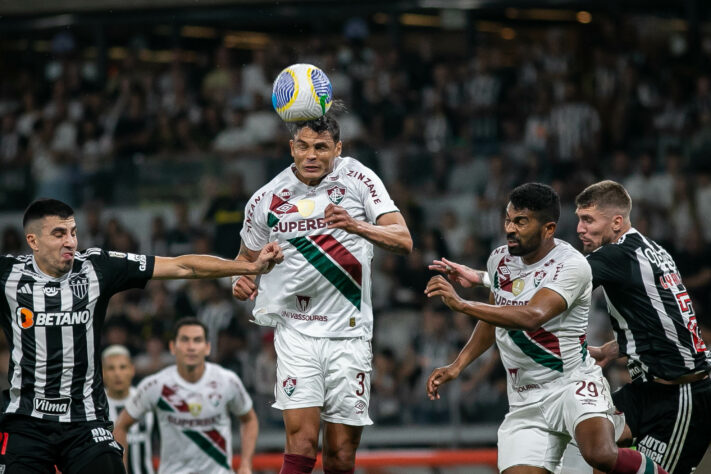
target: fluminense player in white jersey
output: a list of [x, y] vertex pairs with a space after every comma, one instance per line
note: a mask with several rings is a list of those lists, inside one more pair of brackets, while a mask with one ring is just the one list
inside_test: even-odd
[[231, 414], [240, 419], [241, 460], [237, 474], [251, 474], [253, 457], [258, 433], [258, 420], [252, 405], [252, 401], [238, 376], [233, 372], [205, 360], [210, 350], [206, 326], [196, 318], [183, 318], [176, 323], [174, 340], [170, 341], [170, 349], [176, 358], [176, 363], [145, 379], [139, 384], [136, 394], [129, 399], [117, 422], [114, 434], [117, 440], [125, 446], [127, 431], [141, 416], [154, 409], [156, 413], [161, 435], [160, 474], [223, 474], [232, 473], [232, 457]]
[[[480, 319], [470, 339], [452, 364], [434, 370], [427, 381], [427, 392], [431, 400], [439, 398], [438, 392], [441, 385], [457, 377], [464, 368], [496, 342], [509, 377], [507, 381], [510, 410], [498, 431], [498, 467], [504, 474], [541, 474], [554, 471], [571, 437], [575, 439], [586, 462], [595, 468], [608, 473], [665, 473], [652, 461], [635, 451], [616, 447], [615, 440], [624, 427], [624, 419], [615, 412], [608, 385], [587, 349], [586, 333], [591, 301], [592, 281], [591, 270], [585, 258], [567, 243], [553, 238], [560, 213], [559, 198], [553, 189], [543, 184], [529, 183], [516, 188], [511, 192], [505, 214], [506, 245], [493, 251], [488, 262], [488, 275], [491, 281], [489, 304], [462, 300], [443, 276], [433, 276], [424, 292], [430, 297], [439, 297], [452, 309]], [[446, 273], [452, 280], [469, 286], [474, 279], [469, 268], [446, 261], [435, 261], [431, 268]]]
[[[127, 348], [121, 345], [112, 345], [103, 350], [101, 355], [103, 379], [109, 408], [109, 420], [115, 422], [128, 401], [136, 392], [136, 388], [130, 385], [135, 373], [135, 368], [131, 360], [130, 354]], [[130, 429], [127, 435], [127, 442], [129, 446], [128, 453], [127, 474], [153, 474], [152, 443], [151, 437], [154, 425], [154, 413], [150, 411], [140, 418]]]
[[354, 158], [342, 157], [339, 126], [333, 118], [325, 116], [317, 120], [292, 125], [290, 147], [295, 162], [253, 195], [246, 206], [239, 260], [252, 261], [265, 241], [276, 240], [283, 246], [285, 262], [267, 278], [262, 278], [257, 286], [252, 278], [235, 279], [233, 294], [240, 300], [257, 298], [253, 314], [257, 324], [275, 326], [275, 346], [278, 356], [274, 407], [282, 410], [286, 431], [286, 445], [281, 474], [312, 472], [317, 452], [320, 422], [324, 422], [323, 459], [324, 473], [352, 473], [363, 427], [372, 423], [368, 415], [372, 351], [370, 345], [373, 327], [371, 300], [371, 264], [373, 244], [396, 253], [407, 254], [412, 250], [412, 241], [406, 224], [378, 176]]

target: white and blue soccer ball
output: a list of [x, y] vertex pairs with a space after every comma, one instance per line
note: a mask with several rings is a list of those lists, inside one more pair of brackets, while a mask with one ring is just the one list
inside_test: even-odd
[[317, 119], [326, 114], [333, 102], [333, 96], [331, 82], [325, 73], [319, 68], [310, 64], [294, 64], [281, 71], [273, 83], [272, 104], [278, 115], [286, 122], [297, 122]]

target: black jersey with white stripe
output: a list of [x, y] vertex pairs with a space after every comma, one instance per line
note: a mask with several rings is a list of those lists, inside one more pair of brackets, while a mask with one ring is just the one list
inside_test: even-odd
[[108, 421], [108, 406], [101, 377], [100, 338], [109, 299], [115, 293], [131, 288], [143, 288], [153, 273], [154, 257], [120, 252], [106, 252], [100, 249], [90, 249], [84, 252], [76, 252], [71, 271], [57, 279], [47, 275], [39, 269], [32, 255], [0, 257], [0, 287], [5, 295], [0, 301], [0, 322], [10, 348], [10, 360], [8, 374], [10, 390], [3, 412], [26, 415], [41, 419], [63, 422]]
[[[130, 427], [127, 434], [128, 452], [127, 474], [154, 474], [152, 455], [152, 436], [155, 423], [155, 419], [154, 412], [149, 411], [139, 418], [137, 422]], [[136, 387], [130, 387], [128, 396], [124, 399], [114, 399], [107, 393], [107, 398], [109, 406], [109, 418], [112, 422], [116, 422], [120, 413], [124, 408], [126, 403], [136, 392]]]
[[615, 243], [605, 245], [588, 256], [593, 275], [593, 285], [603, 287], [613, 328], [622, 354], [626, 354], [631, 361], [640, 363], [646, 375], [671, 380], [686, 374], [711, 370], [708, 359], [708, 352], [699, 331], [692, 303], [674, 261], [665, 249], [632, 228]]

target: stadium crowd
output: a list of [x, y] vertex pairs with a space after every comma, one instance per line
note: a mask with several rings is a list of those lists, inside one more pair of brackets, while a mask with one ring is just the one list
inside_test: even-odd
[[[287, 133], [270, 106], [271, 82], [281, 68], [294, 62], [309, 62], [324, 68], [346, 110], [334, 110], [343, 128], [344, 152], [378, 171], [412, 231], [416, 249], [407, 257], [379, 254], [373, 280], [376, 331], [371, 417], [379, 424], [500, 421], [506, 411], [505, 375], [495, 350], [472, 366], [456, 388], [442, 394], [451, 401], [433, 404], [425, 398], [425, 382], [432, 369], [450, 362], [469, 336], [474, 322], [469, 318], [425, 301], [423, 290], [430, 275], [426, 265], [441, 255], [481, 269], [490, 250], [501, 244], [501, 211], [511, 188], [525, 181], [549, 182], [563, 198], [558, 235], [578, 247], [573, 198], [586, 185], [601, 178], [623, 182], [634, 200], [633, 225], [666, 247], [677, 261], [703, 326], [711, 323], [711, 159], [711, 36], [704, 37], [696, 49], [675, 32], [656, 27], [654, 21], [599, 20], [587, 26], [521, 32], [509, 41], [478, 34], [474, 43], [445, 53], [437, 48], [438, 33], [410, 48], [376, 41], [356, 27], [339, 38], [309, 37], [301, 43], [278, 39], [248, 54], [218, 45], [210, 56], [176, 48], [169, 64], [144, 61], [139, 47], [127, 47], [124, 59], [111, 61], [101, 75], [81, 53], [86, 46], [63, 31], [51, 43], [51, 56], [33, 57], [0, 77], [0, 207], [19, 211], [35, 196], [49, 196], [69, 202], [85, 213], [78, 245], [152, 254], [214, 253], [233, 258], [238, 250], [243, 207], [249, 194], [289, 163], [288, 150], [281, 148]], [[134, 353], [138, 378], [151, 374], [171, 362], [166, 342], [176, 317], [195, 315], [209, 326], [214, 361], [238, 373], [253, 396], [263, 423], [278, 425], [282, 417], [268, 406], [273, 397], [275, 355], [271, 332], [249, 323], [250, 305], [232, 299], [227, 281], [153, 282], [143, 291], [123, 292], [112, 299], [104, 336], [105, 345], [124, 344]], [[144, 169], [190, 168], [191, 163], [211, 163], [189, 194], [173, 188], [172, 212], [156, 213], [150, 229], [142, 229], [111, 214], [113, 207], [145, 205], [139, 186], [161, 186], [147, 179]], [[589, 330], [592, 344], [610, 339], [603, 301], [599, 301]], [[2, 231], [1, 253], [27, 253], [21, 230], [10, 226]], [[486, 299], [486, 291], [468, 290], [469, 298]], [[140, 246], [139, 232], [149, 234], [149, 246]], [[7, 368], [7, 350], [1, 353], [0, 370]], [[612, 370], [613, 385], [622, 373]]]

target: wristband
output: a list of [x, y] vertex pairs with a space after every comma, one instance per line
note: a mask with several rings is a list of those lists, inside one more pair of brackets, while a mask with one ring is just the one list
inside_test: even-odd
[[490, 288], [491, 286], [491, 281], [488, 272], [482, 272], [483, 274], [482, 279], [482, 283], [485, 287]]

